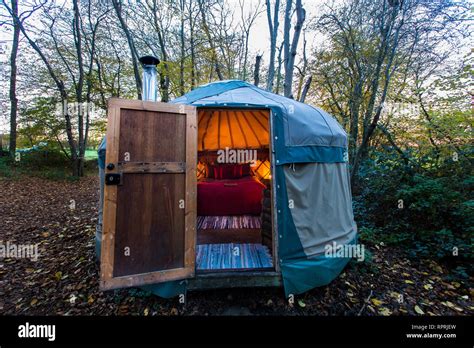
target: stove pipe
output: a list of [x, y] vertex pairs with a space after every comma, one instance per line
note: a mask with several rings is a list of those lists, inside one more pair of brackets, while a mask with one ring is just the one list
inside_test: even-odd
[[147, 101], [157, 101], [157, 74], [156, 67], [160, 61], [156, 57], [150, 56], [144, 56], [139, 58], [139, 60], [142, 65], [143, 70], [142, 85], [142, 100]]

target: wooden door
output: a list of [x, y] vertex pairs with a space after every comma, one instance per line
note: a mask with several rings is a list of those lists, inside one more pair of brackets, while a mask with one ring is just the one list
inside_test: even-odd
[[107, 143], [104, 195], [103, 226], [101, 258], [101, 290], [150, 284], [193, 277], [195, 270], [196, 218], [196, 201], [197, 119], [195, 107], [163, 103], [111, 98], [108, 105]]

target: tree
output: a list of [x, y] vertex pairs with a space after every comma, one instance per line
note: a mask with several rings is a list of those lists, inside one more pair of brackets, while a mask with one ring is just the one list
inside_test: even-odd
[[18, 0], [11, 0], [11, 5], [13, 24], [13, 36], [11, 53], [10, 58], [10, 88], [9, 92], [10, 104], [10, 128], [9, 149], [10, 155], [13, 159], [16, 151], [17, 129], [17, 121], [18, 101], [16, 93], [17, 77], [17, 56], [19, 43], [20, 31], [19, 19], [18, 10]]
[[17, 139], [17, 124], [18, 108], [17, 85], [17, 74], [18, 66], [17, 68], [18, 50], [20, 41], [21, 23], [27, 19], [43, 6], [45, 2], [34, 3], [26, 10], [19, 15], [18, 0], [11, 0], [10, 8], [5, 1], [2, 2], [4, 6], [10, 14], [11, 19], [11, 23], [1, 23], [4, 24], [9, 24], [13, 27], [12, 46], [10, 57], [10, 85], [9, 89], [10, 109], [10, 126], [9, 149], [10, 156], [13, 158], [15, 156]]
[[275, 71], [275, 63], [276, 45], [278, 33], [279, 20], [278, 17], [279, 16], [280, 0], [275, 0], [273, 15], [271, 9], [271, 5], [270, 0], [266, 0], [266, 8], [267, 18], [270, 35], [270, 52], [268, 72], [266, 90], [272, 92], [273, 88]]
[[307, 42], [305, 38], [303, 40], [304, 44], [303, 45], [303, 67], [300, 69], [297, 65], [296, 67], [298, 70], [300, 75], [298, 83], [297, 94], [297, 100], [304, 103], [305, 100], [312, 81], [312, 75], [309, 75], [309, 76], [303, 84], [304, 78], [306, 77], [308, 66], [308, 61], [306, 51]]
[[[249, 49], [249, 44], [250, 32], [252, 27], [260, 13], [260, 1], [257, 2], [256, 6], [247, 13], [244, 12], [244, 4], [243, 0], [239, 0], [239, 4], [241, 13], [241, 20], [240, 25], [242, 33], [244, 43], [242, 52], [243, 58], [241, 61], [242, 65], [241, 73], [240, 75], [242, 80], [247, 80], [247, 69]], [[257, 61], [260, 62], [260, 60]]]
[[213, 38], [212, 38], [207, 19], [206, 12], [211, 12], [204, 8], [204, 0], [198, 0], [199, 8], [201, 16], [201, 22], [202, 28], [208, 40], [210, 47], [211, 57], [214, 67], [216, 73], [219, 80], [223, 80], [224, 78], [220, 66], [218, 59], [217, 53]]
[[351, 171], [352, 181], [356, 182], [359, 165], [368, 157], [370, 144], [376, 132], [383, 113], [384, 106], [391, 98], [396, 100], [412, 79], [415, 66], [424, 66], [428, 72], [431, 62], [441, 62], [446, 55], [440, 53], [442, 45], [453, 46], [459, 33], [460, 12], [465, 10], [463, 5], [449, 2], [399, 1], [378, 0], [374, 2], [362, 0], [342, 4], [338, 7], [329, 6], [319, 20], [318, 27], [327, 38], [326, 45], [315, 53], [318, 64], [313, 67], [327, 105], [334, 114], [338, 115], [349, 134], [349, 156], [352, 166]]
[[136, 87], [138, 99], [142, 98], [141, 94], [142, 90], [142, 82], [138, 66], [138, 62], [139, 56], [134, 40], [127, 24], [124, 19], [122, 11], [123, 11], [122, 4], [121, 0], [112, 0], [113, 6], [118, 19], [119, 19], [120, 25], [126, 37], [130, 52], [132, 61]]
[[[87, 110], [91, 105], [84, 105], [85, 62], [89, 61], [89, 72], [92, 71], [93, 50], [92, 44], [89, 57], [84, 50], [83, 25], [80, 5], [78, 0], [73, 0], [72, 11], [65, 11], [64, 5], [58, 7], [54, 2], [45, 7], [45, 3], [41, 4], [45, 28], [49, 35], [41, 37], [44, 32], [36, 33], [42, 42], [41, 46], [32, 36], [32, 32], [26, 29], [26, 22], [14, 14], [12, 9], [7, 6], [7, 10], [19, 24], [19, 28], [31, 47], [38, 55], [45, 66], [58, 94], [61, 107], [59, 108], [63, 118], [69, 151], [69, 155], [73, 169], [73, 176], [83, 176], [84, 156], [87, 145], [87, 138], [89, 127], [89, 115]], [[73, 129], [73, 121], [77, 116], [77, 128]], [[91, 86], [88, 94], [85, 99], [90, 98]]]
[[256, 58], [256, 60], [254, 70], [254, 85], [258, 87], [260, 80], [260, 68], [262, 57], [262, 55], [258, 55], [257, 53]]
[[296, 18], [296, 22], [292, 39], [290, 44], [291, 14], [293, 0], [287, 0], [285, 12], [284, 29], [284, 45], [283, 43], [285, 79], [284, 77], [284, 96], [291, 98], [293, 98], [292, 88], [293, 82], [293, 75], [295, 63], [295, 59], [297, 52], [298, 43], [302, 27], [306, 16], [306, 12], [302, 5], [302, 0], [296, 0], [295, 6]]
[[158, 39], [158, 44], [160, 51], [162, 69], [160, 72], [160, 82], [161, 102], [168, 102], [169, 100], [170, 73], [168, 63], [169, 58], [166, 40], [166, 37], [169, 36], [166, 29], [169, 25], [168, 22], [171, 16], [166, 13], [168, 9], [166, 4], [160, 3], [156, 0], [146, 0], [146, 5], [151, 14], [154, 31], [156, 32]]

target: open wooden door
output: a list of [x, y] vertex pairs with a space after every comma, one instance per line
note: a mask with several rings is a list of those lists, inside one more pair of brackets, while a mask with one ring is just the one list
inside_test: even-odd
[[143, 285], [188, 278], [194, 276], [195, 268], [196, 224], [196, 197], [197, 119], [195, 107], [182, 105], [111, 98], [108, 105], [107, 141], [101, 257], [101, 282], [100, 286], [102, 290]]

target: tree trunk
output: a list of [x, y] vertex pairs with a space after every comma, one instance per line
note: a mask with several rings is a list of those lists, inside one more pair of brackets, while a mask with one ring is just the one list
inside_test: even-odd
[[126, 23], [122, 15], [122, 5], [120, 0], [112, 0], [113, 5], [121, 26], [126, 36], [129, 47], [131, 54], [137, 92], [138, 99], [142, 100], [142, 83], [139, 70], [138, 63], [138, 55], [133, 39]]
[[83, 97], [84, 73], [82, 45], [81, 24], [81, 20], [79, 10], [78, 0], [73, 0], [73, 9], [74, 15], [73, 26], [75, 46], [78, 63], [78, 82], [76, 86], [76, 96], [78, 119], [78, 156], [79, 162], [77, 165], [77, 176], [83, 176], [83, 161], [85, 154], [85, 146], [86, 148], [84, 130], [84, 112]]
[[185, 0], [180, 0], [180, 9], [181, 13], [180, 26], [180, 63], [179, 86], [179, 96], [183, 95], [185, 94], [185, 90], [184, 85], [185, 84], [184, 77], [184, 73], [185, 51], [185, 33], [184, 29], [185, 25], [184, 15], [185, 9]]
[[289, 98], [293, 98], [292, 92], [293, 74], [294, 69], [295, 57], [297, 53], [297, 49], [299, 38], [305, 18], [305, 11], [302, 5], [301, 0], [296, 0], [296, 8], [295, 8], [297, 19], [292, 40], [291, 47], [290, 46], [290, 37], [289, 33], [291, 25], [291, 4], [292, 0], [287, 0], [289, 4], [287, 4], [285, 15], [285, 30], [284, 34], [285, 42], [284, 50], [285, 68], [284, 91], [284, 96]]
[[13, 27], [14, 29], [13, 34], [12, 47], [10, 59], [11, 70], [10, 75], [10, 89], [9, 93], [10, 103], [10, 131], [9, 148], [10, 156], [14, 159], [16, 150], [17, 128], [17, 120], [18, 100], [16, 94], [17, 72], [17, 56], [19, 43], [20, 27], [18, 20], [18, 0], [11, 0], [12, 10], [14, 15], [12, 16], [13, 20]]
[[282, 42], [282, 43], [279, 48], [278, 59], [277, 78], [275, 92], [277, 94], [279, 94], [280, 90], [281, 81], [281, 77], [282, 57], [281, 57], [284, 43]]
[[[155, 0], [150, 8], [153, 13], [153, 18], [155, 29], [158, 35], [158, 40], [160, 48], [163, 67], [160, 72], [160, 82], [161, 102], [169, 102], [169, 77], [168, 54], [166, 48], [166, 46], [162, 23], [159, 22], [159, 18], [157, 16], [157, 12], [159, 11], [156, 0]], [[184, 39], [182, 40], [183, 44], [184, 44]], [[184, 78], [183, 80], [183, 86], [184, 84]]]
[[270, 0], [266, 0], [267, 12], [267, 17], [270, 35], [270, 53], [268, 73], [266, 89], [268, 91], [273, 92], [274, 86], [275, 65], [276, 45], [278, 30], [279, 23], [278, 16], [279, 14], [280, 0], [275, 0], [273, 19], [271, 13]]
[[224, 79], [222, 74], [220, 68], [218, 60], [216, 48], [213, 41], [208, 25], [207, 20], [205, 15], [205, 11], [203, 7], [203, 0], [198, 0], [199, 7], [201, 15], [202, 22], [202, 26], [208, 40], [211, 50], [212, 60], [214, 64], [215, 71], [220, 81]]
[[[244, 82], [247, 78], [247, 70], [248, 52], [249, 35], [249, 31], [248, 30], [245, 34], [245, 38], [244, 42], [245, 42], [244, 47], [244, 51], [243, 70], [243, 75], [242, 80], [244, 80]], [[258, 58], [258, 55], [257, 56]]]
[[[376, 128], [381, 115], [383, 105], [386, 98], [391, 77], [391, 70], [394, 58], [397, 52], [399, 33], [403, 20], [395, 33], [391, 48], [389, 42], [392, 28], [398, 13], [398, 8], [394, 8], [390, 16], [389, 21], [386, 26], [382, 25], [381, 31], [382, 37], [379, 54], [372, 87], [371, 95], [366, 113], [363, 122], [364, 126], [362, 140], [361, 144], [357, 150], [354, 157], [351, 173], [351, 180], [354, 184], [356, 180], [359, 167], [361, 162], [367, 157], [369, 141]], [[378, 95], [380, 81], [383, 78], [383, 87], [378, 106], [375, 108], [375, 100]], [[383, 76], [381, 76], [382, 69], [382, 65], [386, 58], [387, 60]], [[370, 117], [375, 109], [375, 112], [371, 122]]]
[[306, 81], [303, 87], [303, 88], [300, 99], [298, 100], [303, 103], [305, 102], [305, 100], [306, 97], [312, 81], [312, 75], [310, 75]]
[[260, 79], [259, 75], [260, 73], [260, 67], [261, 63], [262, 55], [257, 55], [256, 58], [255, 66], [254, 71], [254, 85], [258, 87]]

